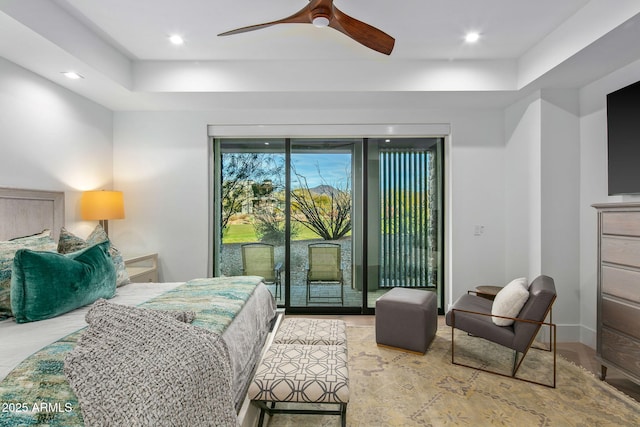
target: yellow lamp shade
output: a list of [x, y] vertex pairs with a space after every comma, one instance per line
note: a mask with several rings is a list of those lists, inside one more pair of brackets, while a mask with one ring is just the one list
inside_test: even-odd
[[121, 219], [125, 219], [124, 210], [123, 192], [119, 191], [113, 191], [101, 190], [99, 191], [88, 191], [83, 193], [81, 199], [81, 215], [83, 220], [98, 220]]

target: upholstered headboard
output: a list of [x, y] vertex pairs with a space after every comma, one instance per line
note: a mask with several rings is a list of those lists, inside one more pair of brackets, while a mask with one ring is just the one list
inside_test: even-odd
[[51, 192], [47, 191], [4, 188], [0, 187], [0, 240], [8, 240], [12, 238], [38, 233], [45, 229], [52, 229], [54, 240], [58, 240], [60, 230], [64, 223], [64, 192]]

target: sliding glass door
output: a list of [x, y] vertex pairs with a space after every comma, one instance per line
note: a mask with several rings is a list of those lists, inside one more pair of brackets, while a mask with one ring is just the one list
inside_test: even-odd
[[443, 311], [443, 203], [442, 160], [443, 138], [438, 138], [369, 139], [368, 144], [368, 214], [367, 251], [368, 266], [367, 287], [368, 292], [367, 307], [373, 308], [378, 297], [393, 287], [404, 287], [430, 290], [439, 293], [439, 309]]
[[354, 290], [354, 252], [358, 251], [354, 244], [355, 233], [354, 222], [358, 220], [354, 213], [359, 211], [354, 204], [355, 197], [353, 178], [355, 159], [354, 152], [360, 140], [346, 139], [315, 139], [292, 139], [290, 161], [290, 232], [291, 240], [289, 246], [291, 250], [290, 269], [291, 277], [289, 307], [299, 307], [333, 308], [360, 308], [362, 304], [361, 291]]
[[354, 166], [361, 163], [354, 155], [354, 151], [361, 152], [356, 139], [250, 139], [226, 138], [214, 140], [214, 160], [213, 164], [214, 200], [214, 275], [261, 275], [275, 296], [278, 304], [292, 310], [307, 310], [345, 312], [361, 312], [362, 295], [361, 290], [355, 291], [354, 256], [361, 250], [353, 246], [354, 226]]
[[286, 212], [285, 207], [285, 141], [281, 139], [266, 139], [228, 139], [215, 141], [214, 172], [214, 227], [213, 231], [214, 257], [214, 276], [254, 275], [265, 276], [265, 281], [280, 304], [284, 303], [283, 284], [286, 273], [284, 269]]
[[372, 312], [377, 298], [393, 287], [409, 287], [435, 291], [439, 294], [440, 308], [443, 300], [443, 261], [442, 138], [313, 138], [232, 138], [214, 139], [212, 174], [214, 275], [261, 275], [279, 303], [289, 311], [361, 313]]

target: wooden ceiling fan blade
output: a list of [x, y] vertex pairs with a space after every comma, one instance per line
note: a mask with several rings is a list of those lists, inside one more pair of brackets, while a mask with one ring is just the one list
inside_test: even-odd
[[218, 36], [224, 36], [242, 33], [256, 30], [279, 24], [288, 23], [312, 23], [309, 8], [309, 4], [299, 11], [294, 14], [282, 19], [265, 23], [248, 26], [235, 29], [218, 34]]
[[256, 30], [268, 27], [280, 23], [279, 21], [275, 21], [267, 23], [259, 24], [243, 27], [228, 31], [218, 34], [218, 36], [225, 36], [237, 34]]
[[333, 6], [333, 16], [329, 24], [329, 26], [343, 33], [361, 44], [379, 52], [388, 55], [392, 52], [395, 42], [394, 38], [382, 31], [370, 25], [349, 16]]

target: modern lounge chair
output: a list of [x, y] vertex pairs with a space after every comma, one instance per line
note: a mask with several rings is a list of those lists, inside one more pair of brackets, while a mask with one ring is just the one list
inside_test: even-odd
[[[461, 296], [454, 304], [446, 315], [446, 322], [451, 328], [452, 333], [451, 346], [451, 359], [453, 364], [464, 366], [495, 374], [514, 378], [520, 380], [555, 388], [556, 382], [556, 325], [545, 321], [551, 310], [557, 295], [553, 279], [547, 276], [541, 275], [532, 282], [529, 287], [529, 298], [516, 317], [509, 317], [497, 316], [506, 319], [511, 319], [515, 322], [510, 326], [499, 326], [493, 323], [491, 311], [493, 301], [477, 295], [473, 291]], [[455, 361], [454, 329], [462, 330], [475, 337], [484, 339], [514, 350], [513, 366], [510, 375], [473, 366]], [[550, 331], [550, 350], [553, 354], [553, 379], [552, 384], [516, 377], [517, 373], [542, 326], [548, 326]]]
[[[308, 256], [309, 266], [307, 272], [307, 278], [306, 282], [307, 286], [307, 304], [313, 298], [329, 298], [340, 299], [341, 305], [344, 305], [343, 273], [341, 265], [341, 245], [332, 243], [315, 243], [308, 245]], [[316, 295], [315, 297], [311, 295], [311, 284], [319, 285], [336, 284], [340, 286], [340, 295], [336, 296]]]
[[273, 245], [262, 243], [250, 243], [241, 245], [242, 255], [242, 267], [243, 265], [242, 275], [250, 275], [263, 277], [266, 284], [275, 284], [275, 293], [274, 297], [277, 299], [282, 296], [281, 289], [281, 284], [282, 262], [274, 263], [274, 249]]

